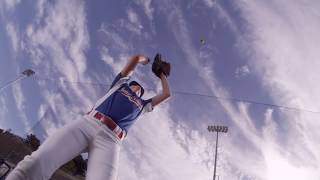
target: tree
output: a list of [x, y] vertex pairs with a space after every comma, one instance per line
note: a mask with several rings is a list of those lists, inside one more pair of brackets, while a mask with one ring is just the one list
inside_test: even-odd
[[73, 159], [74, 164], [75, 162], [76, 171], [74, 172], [75, 176], [77, 174], [84, 176], [85, 176], [85, 173], [87, 169], [87, 160], [86, 162], [80, 154], [78, 157], [77, 155], [77, 157]]
[[31, 134], [27, 135], [27, 136], [24, 142], [30, 147], [32, 147], [30, 148], [34, 151], [37, 150], [40, 145], [40, 141], [34, 134]]
[[81, 155], [79, 155], [73, 159], [62, 166], [62, 169], [66, 172], [72, 174], [74, 176], [79, 175], [84, 177], [87, 169], [87, 161], [83, 159]]

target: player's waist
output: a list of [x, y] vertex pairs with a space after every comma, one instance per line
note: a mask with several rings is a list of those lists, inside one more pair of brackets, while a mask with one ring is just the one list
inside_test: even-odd
[[126, 131], [120, 127], [120, 126], [116, 124], [114, 120], [108, 116], [98, 111], [94, 110], [93, 110], [89, 112], [88, 111], [87, 116], [88, 116], [99, 121], [105, 125], [121, 140], [123, 140], [126, 135]]

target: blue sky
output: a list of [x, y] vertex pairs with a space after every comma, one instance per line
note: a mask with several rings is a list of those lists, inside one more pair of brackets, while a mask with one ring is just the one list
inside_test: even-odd
[[[229, 134], [220, 136], [219, 157], [217, 171], [222, 180], [255, 180], [300, 179], [317, 180], [320, 176], [320, 132], [319, 113], [312, 113], [305, 111], [296, 111], [255, 104], [223, 100], [204, 96], [182, 94], [181, 92], [223, 97], [231, 97], [316, 111], [320, 111], [319, 81], [320, 55], [317, 47], [320, 37], [317, 32], [320, 26], [318, 9], [320, 5], [319, 1], [256, 1], [248, 0], [230, 1], [212, 0], [168, 1], [141, 0], [127, 1], [88, 1], [2, 0], [0, 4], [0, 86], [14, 79], [27, 67], [36, 70], [36, 77], [24, 79], [0, 92], [0, 128], [9, 129], [22, 136], [29, 132], [34, 133], [42, 140], [66, 123], [81, 117], [105, 91], [115, 76], [119, 72], [130, 56], [137, 54], [143, 54], [152, 57], [159, 51], [172, 65], [172, 73], [169, 80], [173, 96], [151, 113], [141, 117], [129, 133], [122, 149], [120, 179], [146, 179], [150, 180], [173, 179], [199, 180], [212, 178], [214, 155], [213, 150], [215, 137], [206, 130], [206, 126], [216, 124], [229, 126]], [[137, 68], [133, 78], [139, 80], [148, 90], [145, 97], [153, 97], [161, 88], [159, 80], [152, 74], [150, 65]], [[204, 45], [199, 41], [205, 39]]]

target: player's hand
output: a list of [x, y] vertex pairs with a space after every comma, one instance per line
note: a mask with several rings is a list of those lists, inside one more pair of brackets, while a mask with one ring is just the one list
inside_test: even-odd
[[150, 61], [150, 59], [146, 56], [142, 55], [138, 55], [139, 60], [139, 64], [140, 63], [144, 65], [147, 65]]

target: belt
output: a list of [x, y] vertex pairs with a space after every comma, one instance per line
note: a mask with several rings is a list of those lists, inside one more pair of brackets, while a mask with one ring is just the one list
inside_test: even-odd
[[93, 117], [98, 120], [105, 125], [111, 130], [115, 133], [120, 140], [123, 140], [125, 136], [125, 131], [118, 126], [111, 118], [99, 112], [96, 112]]

